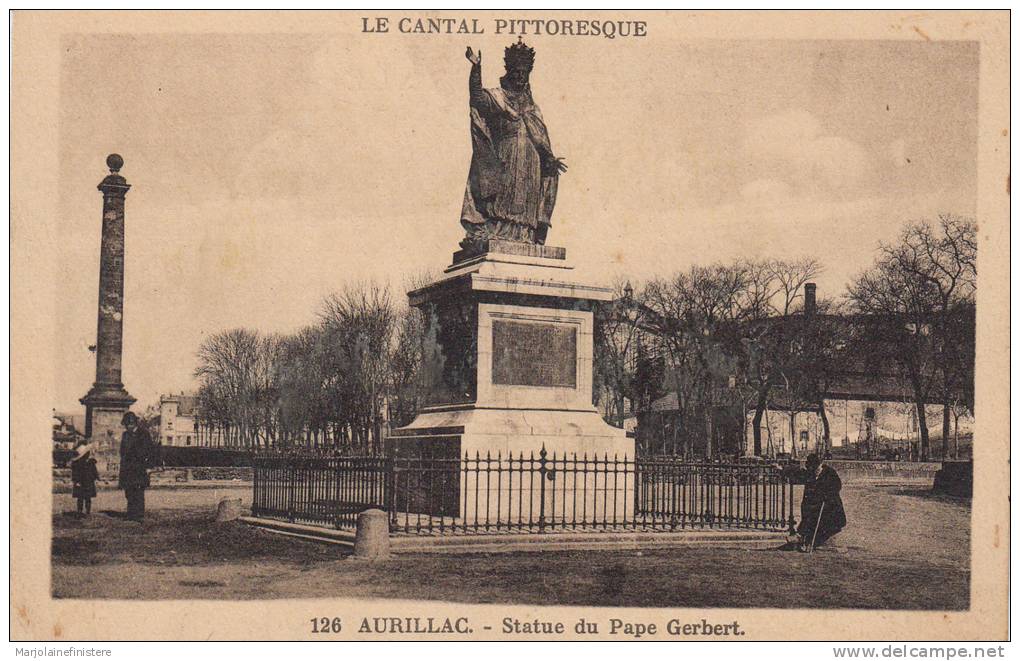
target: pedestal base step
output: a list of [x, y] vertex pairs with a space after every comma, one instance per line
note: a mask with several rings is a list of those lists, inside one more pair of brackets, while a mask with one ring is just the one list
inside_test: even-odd
[[[669, 532], [663, 531], [591, 530], [546, 532], [540, 533], [508, 531], [472, 534], [423, 535], [412, 533], [391, 533], [390, 550], [394, 554], [417, 553], [497, 553], [590, 550], [628, 550], [632, 551], [693, 546], [713, 546], [723, 548], [772, 548], [781, 546], [787, 539], [784, 532], [735, 528], [693, 529]], [[337, 530], [329, 528], [255, 517], [241, 517], [242, 522], [276, 533], [353, 548], [355, 534], [353, 530]]]

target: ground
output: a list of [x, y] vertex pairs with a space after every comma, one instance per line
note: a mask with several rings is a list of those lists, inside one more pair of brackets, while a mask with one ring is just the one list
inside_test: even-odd
[[244, 599], [336, 597], [426, 599], [452, 602], [667, 607], [759, 607], [965, 610], [969, 603], [970, 501], [933, 495], [923, 487], [846, 484], [843, 494], [850, 525], [826, 547], [811, 555], [769, 549], [694, 547], [664, 550], [559, 552], [457, 555], [409, 555], [372, 563], [348, 557], [339, 547], [277, 535], [237, 523], [215, 524], [215, 504], [225, 496], [250, 497], [248, 489], [165, 488], [147, 491], [148, 518], [143, 525], [118, 517], [125, 505], [121, 491], [101, 491], [89, 519], [77, 518], [69, 494], [54, 494], [52, 592], [57, 598]]

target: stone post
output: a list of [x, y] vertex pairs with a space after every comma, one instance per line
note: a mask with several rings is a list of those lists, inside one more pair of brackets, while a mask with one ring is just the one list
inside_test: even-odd
[[241, 498], [222, 498], [218, 505], [215, 520], [218, 523], [233, 521], [239, 518], [243, 515], [243, 508]]
[[379, 559], [389, 557], [389, 518], [387, 512], [377, 509], [369, 509], [358, 515], [354, 552], [355, 557], [367, 559]]
[[86, 406], [85, 434], [95, 446], [94, 453], [103, 471], [114, 471], [119, 463], [119, 446], [122, 416], [136, 400], [125, 389], [122, 382], [122, 361], [125, 231], [124, 203], [126, 194], [130, 187], [119, 173], [124, 161], [118, 154], [111, 154], [105, 159], [110, 172], [97, 187], [103, 194], [103, 207], [97, 323], [96, 360], [96, 379], [90, 391], [79, 401]]

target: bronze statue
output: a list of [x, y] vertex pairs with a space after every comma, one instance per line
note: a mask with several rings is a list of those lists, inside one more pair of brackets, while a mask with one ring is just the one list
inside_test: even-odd
[[500, 80], [500, 88], [483, 89], [481, 74], [481, 54], [467, 48], [466, 57], [472, 64], [469, 80], [472, 143], [473, 153], [460, 221], [468, 233], [460, 245], [465, 248], [478, 245], [490, 238], [543, 245], [545, 241], [556, 199], [558, 176], [568, 168], [562, 160], [553, 154], [547, 130], [538, 106], [533, 101], [529, 80], [535, 57], [534, 51], [519, 38], [519, 42], [505, 49], [505, 74]]

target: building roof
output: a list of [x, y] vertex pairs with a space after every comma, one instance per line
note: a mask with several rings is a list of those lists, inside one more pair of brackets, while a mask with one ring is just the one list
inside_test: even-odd
[[71, 428], [80, 434], [84, 434], [85, 426], [85, 413], [74, 413], [58, 412], [54, 411], [53, 416], [55, 419], [60, 421], [60, 424]]
[[840, 373], [827, 390], [827, 398], [836, 399], [909, 402], [913, 400], [913, 394], [910, 388], [899, 378], [891, 375], [868, 373]]
[[165, 395], [160, 397], [160, 404], [170, 402], [174, 402], [178, 404], [178, 416], [194, 416], [198, 408], [198, 397], [193, 395], [183, 393], [175, 395]]

